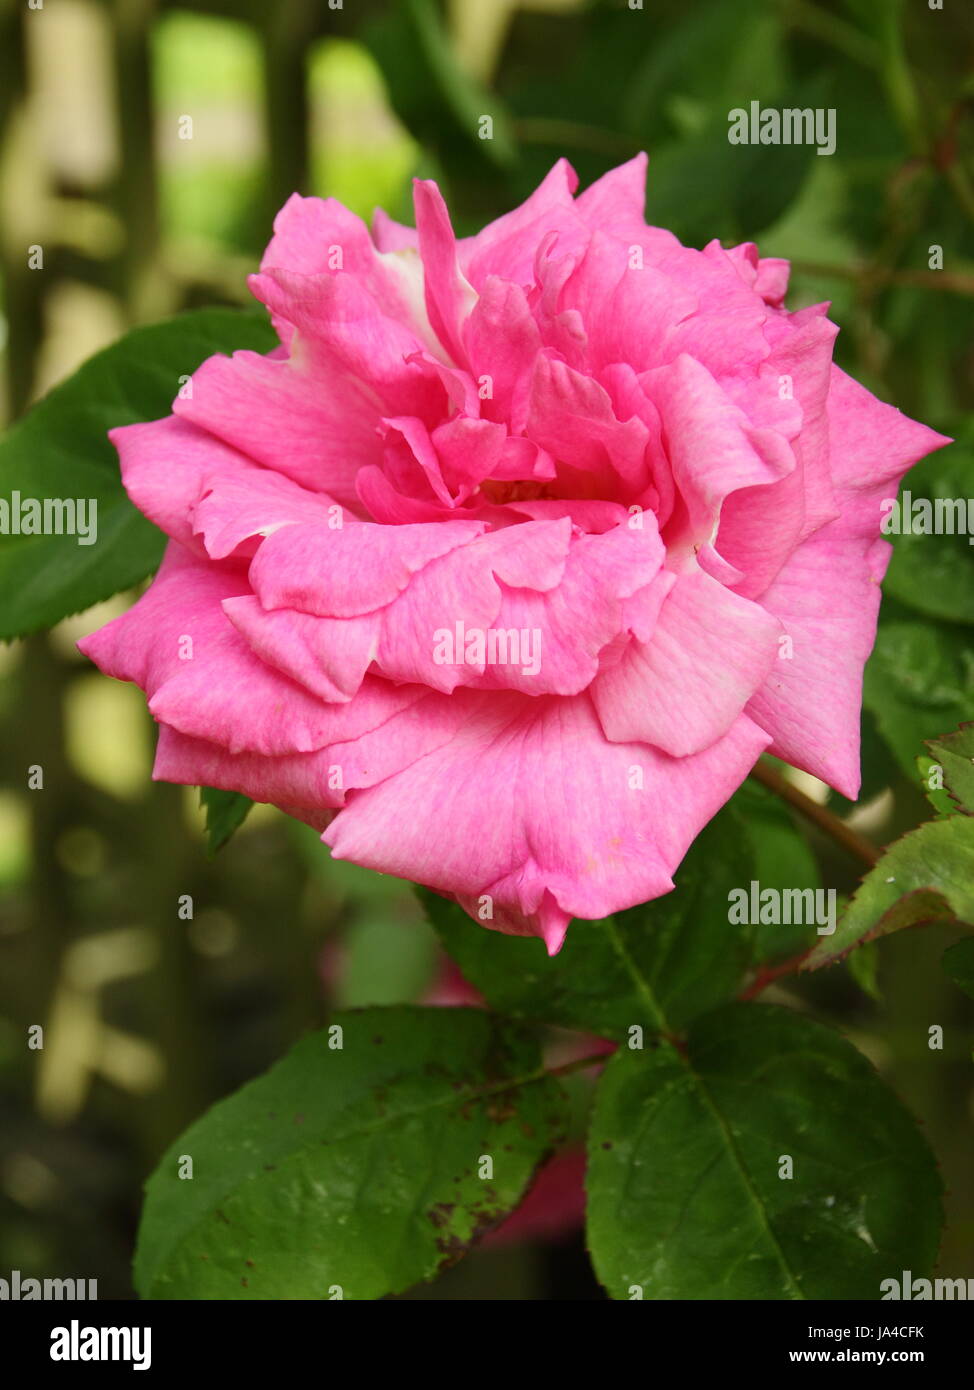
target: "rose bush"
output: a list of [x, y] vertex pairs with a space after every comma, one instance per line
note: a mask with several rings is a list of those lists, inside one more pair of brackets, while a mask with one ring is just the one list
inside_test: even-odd
[[80, 644], [105, 673], [140, 684], [160, 728], [155, 777], [240, 791], [314, 824], [335, 855], [428, 885], [454, 898], [487, 926], [540, 936], [556, 952], [572, 917], [598, 918], [666, 892], [689, 844], [767, 750], [856, 797], [860, 698], [890, 546], [879, 538], [880, 504], [912, 463], [947, 440], [879, 401], [833, 365], [828, 305], [785, 310], [786, 262], [759, 258], [755, 246], [689, 248], [643, 220], [644, 157], [610, 172], [576, 198], [573, 170], [562, 160], [522, 206], [459, 242], [436, 184], [416, 183], [416, 232], [378, 214], [372, 231], [334, 200], [293, 197], [279, 215], [253, 291], [270, 311], [281, 345], [265, 356], [245, 351], [204, 361], [165, 419], [113, 431], [129, 496], [171, 538], [161, 571], [134, 607]]

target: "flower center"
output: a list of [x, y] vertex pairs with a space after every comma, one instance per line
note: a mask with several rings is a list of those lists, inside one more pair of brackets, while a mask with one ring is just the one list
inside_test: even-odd
[[512, 502], [538, 499], [546, 496], [545, 483], [534, 480], [518, 480], [512, 481], [487, 479], [480, 483], [480, 491], [493, 503], [500, 505]]

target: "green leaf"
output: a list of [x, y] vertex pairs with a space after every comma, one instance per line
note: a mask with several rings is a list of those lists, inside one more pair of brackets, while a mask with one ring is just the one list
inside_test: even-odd
[[[913, 1119], [858, 1051], [832, 1030], [784, 1008], [738, 1003], [696, 1020], [684, 1055], [665, 1041], [651, 1051], [619, 1050], [608, 1063], [598, 1087], [590, 1136], [588, 1172], [588, 1240], [596, 1272], [614, 1298], [711, 1300], [878, 1299], [882, 1279], [929, 1269], [936, 1255], [941, 1217], [941, 1189], [935, 1163]], [[783, 1177], [786, 1157], [792, 1161], [792, 1177]]]
[[[470, 165], [486, 174], [491, 169], [507, 169], [516, 161], [516, 149], [505, 105], [496, 94], [485, 89], [459, 66], [439, 11], [432, 0], [403, 0], [403, 4], [390, 8], [365, 26], [361, 37], [382, 70], [395, 112], [423, 147], [434, 150], [453, 173], [455, 168], [458, 178], [471, 173]], [[480, 136], [481, 117], [490, 116], [493, 123], [491, 139]]]
[[879, 985], [878, 972], [879, 963], [878, 942], [867, 942], [848, 956], [849, 973], [864, 993], [876, 1002], [882, 1002], [882, 993]]
[[974, 704], [974, 650], [965, 630], [930, 622], [896, 621], [881, 624], [873, 653], [866, 667], [863, 698], [909, 779], [915, 777], [915, 758], [925, 739], [937, 737], [945, 727], [956, 727], [969, 717]]
[[957, 808], [946, 789], [938, 783], [942, 780], [943, 772], [942, 764], [925, 754], [919, 754], [916, 759], [917, 770], [925, 797], [940, 819], [956, 814]]
[[254, 803], [242, 793], [206, 787], [200, 787], [200, 805], [206, 810], [205, 827], [208, 843], [208, 851], [211, 858], [227, 842], [244, 821]]
[[942, 965], [948, 976], [966, 993], [974, 999], [974, 936], [964, 939], [948, 949], [942, 957]]
[[[680, 14], [678, 22], [665, 30], [654, 16], [654, 39], [641, 50], [639, 64], [629, 80], [621, 109], [627, 128], [640, 131], [655, 148], [668, 131], [664, 114], [690, 102], [700, 110], [720, 113], [726, 141], [726, 111], [738, 104], [741, 92], [754, 99], [771, 101], [787, 79], [782, 27], [761, 0], [709, 0]], [[632, 43], [631, 22], [623, 39]]]
[[[732, 203], [743, 238], [753, 238], [780, 219], [797, 199], [817, 157], [816, 145], [808, 143], [770, 145], [728, 146], [740, 160], [740, 171], [733, 188]], [[776, 108], [791, 107], [800, 109], [827, 110], [831, 104], [823, 85], [817, 81], [790, 88], [789, 95], [775, 103]]]
[[122, 487], [116, 452], [106, 436], [110, 428], [166, 415], [180, 387], [179, 377], [192, 373], [202, 360], [216, 352], [245, 348], [268, 351], [276, 340], [266, 317], [247, 311], [214, 309], [195, 311], [157, 325], [137, 328], [97, 355], [42, 400], [0, 440], [0, 496], [9, 501], [15, 491], [24, 499], [93, 499], [97, 507], [96, 542], [79, 545], [79, 535], [0, 535], [0, 639], [11, 639], [54, 624], [141, 581], [158, 566], [166, 538], [132, 506]]
[[573, 920], [561, 952], [549, 958], [540, 939], [506, 936], [474, 923], [459, 907], [427, 891], [423, 900], [445, 947], [470, 983], [481, 991], [493, 1007], [512, 1017], [542, 1021], [621, 1040], [635, 1024], [652, 1030], [671, 1029], [733, 995], [750, 959], [749, 932], [728, 922], [728, 893], [750, 882], [751, 864], [746, 832], [738, 814], [729, 806], [704, 829], [675, 875], [676, 888], [668, 895], [598, 922]]
[[648, 223], [669, 229], [687, 245], [702, 246], [714, 236], [729, 244], [740, 240], [740, 224], [737, 214], [738, 184], [751, 162], [750, 149], [728, 145], [726, 123], [709, 126], [688, 139], [670, 143], [652, 153], [652, 174], [648, 177], [646, 215]]
[[323, 885], [330, 899], [336, 899], [341, 906], [350, 905], [354, 910], [379, 911], [394, 916], [400, 915], [404, 902], [411, 900], [415, 886], [406, 880], [354, 864], [350, 861], [332, 858], [322, 844], [320, 832], [306, 824], [289, 818], [284, 823], [289, 837], [297, 846], [307, 870]]
[[[753, 857], [753, 876], [762, 888], [818, 891], [821, 887], [821, 876], [816, 859], [806, 840], [796, 827], [794, 817], [776, 796], [756, 781], [748, 780], [735, 795], [733, 804], [743, 817]], [[815, 922], [805, 923], [753, 924], [752, 960], [756, 963], [782, 960], [800, 953], [818, 939]], [[738, 885], [747, 888], [746, 880]]]
[[968, 814], [974, 814], [974, 722], [968, 722], [954, 732], [926, 742], [933, 758], [942, 767], [944, 783], [951, 800], [960, 809]]
[[[172, 1145], [148, 1183], [135, 1266], [135, 1283], [142, 1297], [173, 1299], [376, 1299], [429, 1278], [462, 1256], [474, 1241], [516, 1207], [537, 1167], [560, 1137], [565, 1118], [562, 1088], [541, 1071], [538, 1044], [522, 1031], [479, 1010], [398, 1007], [339, 1014], [331, 1028], [304, 1039], [269, 1072], [211, 1109]], [[193, 1159], [192, 1180], [178, 1176], [183, 1155]], [[492, 1161], [493, 1173], [482, 1178], [485, 1157]]]
[[[817, 162], [814, 144], [738, 145], [729, 143], [728, 107], [710, 108], [710, 120], [688, 138], [654, 150], [647, 192], [647, 219], [674, 232], [691, 245], [703, 245], [715, 235], [725, 240], [751, 239], [776, 222], [799, 195], [804, 181]], [[792, 83], [789, 99], [771, 103], [776, 110], [784, 106], [813, 109], [830, 106], [821, 83], [815, 80], [797, 87]], [[754, 92], [738, 105], [746, 110]]]
[[813, 969], [833, 962], [861, 942], [883, 936], [912, 925], [940, 920], [957, 920], [974, 925], [974, 818], [959, 815], [927, 823], [896, 840], [864, 878], [839, 921], [834, 935], [822, 937], [802, 968]]
[[[895, 548], [883, 589], [911, 608], [930, 617], [974, 624], [974, 550], [966, 527], [974, 527], [974, 514], [967, 515], [964, 527], [955, 534], [900, 534], [890, 537]], [[909, 515], [912, 526], [925, 524], [920, 510], [913, 516], [916, 503], [925, 499], [934, 507], [940, 501], [943, 524], [954, 526], [958, 519], [952, 507], [944, 508], [944, 503], [960, 503], [968, 513], [974, 512], [968, 499], [974, 498], [974, 447], [957, 443], [930, 457], [908, 475], [901, 497], [901, 527]], [[905, 504], [909, 493], [910, 505]]]
[[431, 926], [417, 915], [417, 921], [404, 920], [401, 912], [395, 914], [379, 904], [352, 921], [342, 932], [340, 939], [340, 972], [333, 986], [332, 997], [339, 1007], [346, 1008], [414, 1002], [424, 997], [436, 979], [436, 967], [443, 961]]

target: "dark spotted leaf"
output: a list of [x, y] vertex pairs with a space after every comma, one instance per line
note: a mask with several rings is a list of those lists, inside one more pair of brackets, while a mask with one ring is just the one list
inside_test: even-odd
[[525, 1031], [478, 1010], [395, 1007], [341, 1013], [330, 1028], [304, 1039], [269, 1072], [212, 1108], [172, 1145], [148, 1183], [134, 1274], [142, 1297], [170, 1299], [375, 1299], [432, 1277], [517, 1206], [538, 1166], [560, 1137], [565, 1118], [561, 1088], [541, 1071], [538, 1045]]

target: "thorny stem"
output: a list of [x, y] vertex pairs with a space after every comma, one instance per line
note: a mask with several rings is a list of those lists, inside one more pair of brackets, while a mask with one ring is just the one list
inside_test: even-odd
[[[826, 808], [822, 806], [785, 779], [771, 764], [759, 760], [750, 775], [809, 820], [831, 839], [871, 868], [880, 858], [882, 851], [865, 839]], [[759, 995], [778, 978], [797, 972], [813, 948], [809, 948], [799, 954], [776, 964], [759, 969], [752, 981], [738, 997], [743, 1001], [750, 1001]]]
[[767, 966], [759, 970], [752, 981], [738, 996], [739, 1000], [743, 1002], [749, 1001], [761, 994], [767, 987], [780, 977], [797, 972], [813, 948], [808, 949], [773, 966]]
[[873, 845], [826, 808], [816, 802], [789, 782], [769, 764], [761, 761], [755, 765], [750, 775], [815, 825], [831, 839], [871, 868], [880, 858], [881, 850]]

